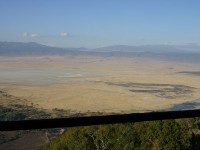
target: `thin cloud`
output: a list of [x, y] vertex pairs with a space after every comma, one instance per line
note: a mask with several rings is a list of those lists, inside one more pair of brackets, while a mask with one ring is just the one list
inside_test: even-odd
[[32, 37], [30, 38], [38, 37], [40, 35], [37, 33], [31, 33], [25, 32], [21, 35], [26, 38]]
[[22, 36], [25, 38], [51, 38], [66, 37], [70, 37], [69, 33], [67, 32], [62, 32], [58, 34], [46, 35], [42, 35], [38, 33], [31, 33], [25, 32], [21, 34], [23, 35]]
[[32, 37], [38, 37], [40, 35], [36, 33], [33, 33], [29, 36]]
[[24, 37], [28, 37], [30, 35], [26, 32], [25, 32], [21, 35]]
[[67, 37], [69, 34], [66, 32], [62, 32], [61, 31], [60, 36], [65, 37]]

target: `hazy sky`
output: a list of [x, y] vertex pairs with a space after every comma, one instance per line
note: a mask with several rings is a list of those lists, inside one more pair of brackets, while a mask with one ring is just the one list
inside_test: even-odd
[[44, 44], [63, 47], [96, 47], [119, 44], [137, 45], [146, 44], [171, 44], [196, 43], [200, 44], [200, 0], [0, 0], [0, 41], [38, 42]]

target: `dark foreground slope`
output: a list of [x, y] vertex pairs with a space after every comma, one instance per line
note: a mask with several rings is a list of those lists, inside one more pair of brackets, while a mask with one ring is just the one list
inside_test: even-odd
[[156, 121], [136, 123], [127, 124], [107, 125], [86, 127], [72, 128], [68, 129], [67, 132], [62, 135], [48, 144], [42, 147], [41, 150], [53, 149], [80, 150], [120, 150], [125, 149], [129, 150], [133, 149], [144, 150], [148, 149], [157, 150], [164, 149], [168, 150], [181, 149], [183, 150], [192, 149], [196, 150], [200, 148], [200, 123], [198, 118], [194, 118], [192, 119], [182, 119], [174, 120]]

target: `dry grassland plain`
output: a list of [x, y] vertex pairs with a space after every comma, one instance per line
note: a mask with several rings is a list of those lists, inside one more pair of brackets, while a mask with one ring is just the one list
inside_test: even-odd
[[[34, 104], [34, 106], [50, 111], [55, 108], [62, 109], [71, 110], [75, 112], [89, 112], [123, 113], [165, 110], [172, 107], [177, 104], [194, 101], [200, 99], [200, 77], [198, 76], [184, 74], [178, 72], [187, 71], [200, 71], [199, 64], [179, 62], [167, 61], [156, 59], [135, 57], [131, 58], [119, 57], [107, 57], [85, 56], [46, 56], [42, 57], [0, 57], [0, 68], [1, 72], [0, 79], [0, 90], [17, 97], [27, 99], [29, 104]], [[15, 103], [21, 104], [24, 102], [15, 100]], [[7, 105], [5, 101], [3, 105]]]

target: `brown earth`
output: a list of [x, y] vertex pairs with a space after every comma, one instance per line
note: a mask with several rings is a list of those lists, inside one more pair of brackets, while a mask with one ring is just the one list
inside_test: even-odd
[[[141, 58], [137, 57], [133, 58], [113, 57], [107, 57], [107, 58], [91, 56], [78, 56], [74, 57], [68, 56], [63, 57], [61, 56], [49, 56], [47, 57], [4, 57], [0, 58], [0, 70], [37, 70], [59, 72], [75, 72], [82, 75], [81, 76], [67, 77], [63, 76], [53, 79], [55, 82], [48, 84], [42, 84], [10, 83], [5, 83], [0, 78], [0, 90], [5, 91], [9, 94], [13, 95], [17, 97], [24, 98], [36, 106], [51, 110], [54, 108], [73, 110], [79, 112], [96, 111], [112, 113], [111, 112], [119, 113], [140, 112], [152, 110], [152, 111], [170, 108], [176, 104], [193, 101], [200, 98], [200, 77], [177, 73], [183, 71], [200, 71], [199, 64], [186, 63], [180, 62], [170, 62], [159, 60], [155, 60], [147, 58]], [[136, 84], [133, 86], [123, 86], [126, 84]], [[38, 78], [38, 83], [42, 82]]]

